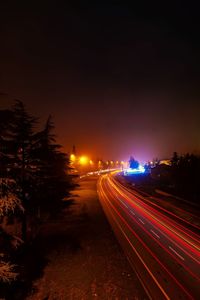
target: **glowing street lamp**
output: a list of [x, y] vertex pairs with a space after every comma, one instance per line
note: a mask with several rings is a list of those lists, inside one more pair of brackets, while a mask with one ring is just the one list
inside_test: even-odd
[[87, 165], [89, 162], [89, 160], [87, 156], [81, 156], [79, 159], [79, 163], [82, 165]]
[[72, 163], [75, 162], [76, 158], [77, 157], [73, 154], [70, 155], [70, 160]]
[[91, 159], [89, 162], [89, 163], [91, 166], [95, 164], [94, 163]]

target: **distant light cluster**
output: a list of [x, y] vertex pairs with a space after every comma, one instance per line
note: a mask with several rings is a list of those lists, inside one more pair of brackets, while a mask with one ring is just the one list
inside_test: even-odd
[[145, 173], [145, 168], [141, 165], [139, 165], [138, 168], [134, 169], [130, 168], [125, 169], [124, 171], [124, 175], [139, 174]]

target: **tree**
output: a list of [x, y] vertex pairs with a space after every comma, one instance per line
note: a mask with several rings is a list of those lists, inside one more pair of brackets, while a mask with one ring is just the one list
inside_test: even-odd
[[[13, 161], [10, 155], [12, 146], [8, 138], [8, 129], [13, 115], [12, 111], [8, 110], [1, 110], [0, 113], [0, 218], [2, 221], [5, 217], [15, 213], [17, 211], [22, 211], [23, 209], [21, 202], [16, 193], [16, 181], [11, 178], [11, 165]], [[15, 270], [15, 266], [9, 261], [9, 257], [3, 253], [3, 248], [1, 244], [0, 261], [0, 282], [6, 283], [10, 283], [11, 281], [15, 280], [18, 275]], [[0, 228], [1, 243], [5, 243], [5, 237], [8, 236], [1, 226]]]
[[129, 165], [131, 169], [137, 169], [139, 166], [139, 162], [137, 161], [131, 156], [129, 160]]
[[43, 130], [39, 132], [35, 132], [34, 127], [36, 123], [36, 119], [27, 112], [22, 102], [17, 99], [12, 110], [0, 111], [0, 221], [7, 216], [15, 216], [20, 217], [22, 225], [22, 241], [19, 237], [15, 237], [6, 232], [6, 230], [1, 223], [0, 232], [0, 281], [9, 282], [16, 278], [15, 266], [10, 262], [13, 252], [13, 247], [15, 248], [20, 244], [27, 241], [27, 223], [31, 226], [38, 222], [38, 217], [41, 217], [41, 213], [50, 213], [55, 214], [55, 211], [62, 207], [63, 200], [69, 196], [70, 192], [74, 185], [72, 180], [73, 176], [69, 174], [70, 168], [69, 156], [61, 151], [61, 146], [56, 143], [56, 139], [53, 133], [54, 125], [51, 116], [48, 119]]
[[175, 153], [174, 151], [171, 161], [172, 166], [176, 166], [177, 165], [179, 161], [179, 157], [176, 151]]
[[[0, 164], [3, 180], [7, 179], [7, 189], [9, 192], [9, 197], [1, 205], [10, 205], [9, 199], [19, 200], [23, 210], [16, 210], [20, 217], [22, 224], [22, 238], [25, 242], [27, 238], [27, 224], [32, 232], [32, 227], [37, 223], [38, 217], [41, 217], [41, 212], [50, 212], [54, 213], [61, 205], [64, 198], [68, 197], [73, 186], [72, 180], [73, 176], [69, 174], [70, 166], [69, 157], [61, 151], [61, 146], [56, 143], [56, 139], [53, 133], [54, 125], [51, 116], [48, 119], [43, 130], [39, 132], [35, 132], [34, 127], [36, 123], [36, 119], [27, 112], [22, 102], [17, 99], [11, 113], [11, 117], [5, 128], [0, 131], [0, 144], [1, 148], [0, 157]], [[12, 187], [8, 187], [12, 182]]]
[[0, 282], [9, 283], [14, 280], [15, 280], [18, 274], [19, 273], [15, 272], [15, 265], [11, 264], [10, 262], [5, 260], [4, 254], [0, 253]]
[[22, 226], [22, 238], [25, 242], [26, 238], [27, 228], [27, 214], [29, 206], [28, 199], [31, 193], [33, 185], [33, 173], [35, 172], [34, 163], [30, 154], [34, 139], [34, 126], [36, 122], [35, 118], [28, 114], [23, 103], [17, 99], [12, 111], [13, 117], [9, 125], [7, 136], [9, 142], [11, 146], [10, 152], [9, 154], [12, 161], [11, 164], [12, 174], [13, 178], [15, 178], [17, 186], [17, 192], [18, 196], [21, 201], [24, 208], [23, 214], [21, 214]]
[[10, 152], [12, 147], [12, 145], [9, 140], [7, 135], [8, 135], [9, 126], [11, 121], [13, 117], [13, 114], [11, 110], [0, 110], [0, 178], [5, 178], [9, 177], [9, 169], [11, 162]]
[[[18, 209], [22, 210], [23, 208], [20, 199], [16, 198], [18, 197], [10, 191], [10, 186], [14, 185], [12, 183], [10, 184], [7, 179], [2, 179], [1, 177], [0, 182], [0, 217], [1, 219], [7, 215], [8, 215]], [[7, 257], [5, 257], [5, 253], [2, 252], [2, 248], [1, 246], [0, 259], [0, 282], [8, 283], [16, 279], [17, 275], [18, 275], [15, 271], [15, 265], [11, 264]], [[1, 233], [1, 238], [7, 234], [0, 227]]]
[[[10, 187], [13, 186], [13, 182], [10, 183], [8, 179], [2, 179], [1, 177], [0, 182], [0, 217], [1, 219], [7, 215], [11, 214], [10, 213], [14, 214], [15, 210], [23, 210], [20, 199], [11, 191], [10, 192]], [[2, 247], [1, 246], [0, 259], [0, 282], [8, 283], [16, 279], [17, 275], [18, 275], [15, 270], [15, 265], [9, 262], [8, 258], [6, 259], [5, 255], [2, 251]], [[1, 227], [1, 238], [3, 238], [3, 236], [7, 236], [7, 235], [3, 230]]]
[[21, 202], [15, 192], [15, 187], [16, 185], [15, 181], [7, 178], [0, 178], [0, 217], [2, 217], [11, 213], [14, 213], [17, 209], [22, 211], [24, 210]]
[[54, 212], [61, 206], [62, 200], [68, 196], [73, 186], [72, 179], [72, 175], [69, 175], [70, 165], [70, 161], [68, 156], [61, 151], [61, 146], [56, 143], [55, 135], [53, 133], [54, 128], [54, 124], [50, 115], [45, 125], [44, 129], [36, 135], [36, 141], [33, 148], [32, 154], [34, 158], [37, 162], [36, 181], [36, 185], [35, 192], [37, 193], [38, 207], [38, 212], [45, 211]]

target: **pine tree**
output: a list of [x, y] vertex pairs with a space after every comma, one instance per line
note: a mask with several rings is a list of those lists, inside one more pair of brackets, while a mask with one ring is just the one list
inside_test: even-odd
[[[56, 143], [56, 139], [53, 133], [54, 125], [51, 116], [48, 119], [43, 130], [36, 133], [34, 127], [36, 123], [36, 119], [27, 112], [22, 102], [17, 100], [12, 111], [12, 116], [5, 131], [4, 129], [4, 135], [0, 135], [1, 140], [3, 141], [0, 145], [8, 145], [7, 150], [1, 155], [4, 155], [0, 161], [3, 171], [6, 175], [7, 181], [7, 185], [12, 183], [12, 194], [10, 188], [7, 188], [10, 194], [10, 199], [15, 199], [15, 202], [21, 209], [17, 211], [20, 213], [22, 225], [22, 239], [26, 242], [27, 234], [27, 220], [31, 228], [37, 221], [37, 217], [41, 217], [41, 212], [48, 213], [54, 213], [56, 209], [59, 209], [62, 203], [62, 200], [69, 196], [71, 188], [73, 188], [72, 177], [69, 173], [70, 167], [69, 157], [61, 151], [61, 146]], [[9, 205], [8, 198], [3, 204]], [[33, 221], [30, 225], [30, 219]], [[24, 210], [22, 214], [22, 206]]]
[[15, 270], [15, 265], [11, 264], [10, 262], [5, 260], [4, 254], [0, 253], [0, 282], [9, 283], [14, 280], [15, 280], [18, 274]]
[[[13, 117], [12, 111], [8, 110], [1, 110], [0, 113], [0, 218], [2, 222], [5, 217], [15, 213], [17, 211], [22, 211], [23, 209], [22, 204], [16, 193], [16, 183], [11, 174], [11, 168], [13, 161], [11, 157], [11, 153], [12, 145], [8, 138], [8, 131], [10, 123]], [[17, 274], [15, 271], [15, 265], [9, 262], [8, 255], [6, 256], [3, 252], [2, 246], [1, 244], [0, 261], [0, 282], [9, 283], [17, 278]], [[0, 226], [0, 235], [2, 240], [2, 244], [4, 241], [5, 243], [4, 236], [8, 236]]]
[[5, 110], [0, 112], [0, 118], [1, 116], [0, 123], [0, 216], [2, 219], [6, 216], [13, 214], [17, 211], [23, 211], [23, 207], [21, 202], [16, 192], [17, 186], [15, 179], [12, 175], [12, 170], [13, 160], [11, 155], [12, 149], [12, 144], [8, 138], [9, 126], [14, 114], [11, 112], [13, 111]]
[[[9, 182], [12, 180], [6, 179], [2, 179], [1, 177], [0, 182], [0, 216], [1, 220], [6, 216], [12, 214], [10, 213], [14, 214], [16, 210], [23, 210], [20, 199], [10, 190], [11, 186], [13, 186], [13, 182]], [[15, 270], [15, 265], [11, 264], [9, 260], [9, 256], [4, 254], [1, 246], [0, 257], [0, 282], [10, 282], [16, 279], [17, 275], [18, 275]], [[7, 234], [0, 226], [0, 235], [3, 243], [5, 243], [4, 235], [5, 236], [7, 236]]]
[[10, 154], [12, 146], [8, 138], [8, 131], [9, 125], [11, 121], [13, 116], [12, 111], [8, 110], [0, 110], [0, 178], [8, 178], [9, 176], [9, 167], [11, 163], [11, 159]]
[[73, 186], [72, 181], [72, 177], [68, 174], [70, 169], [69, 165], [70, 163], [68, 156], [61, 151], [61, 146], [56, 143], [55, 135], [53, 134], [54, 126], [51, 115], [48, 117], [44, 130], [37, 134], [37, 141], [34, 146], [33, 155], [38, 162], [37, 175], [37, 185], [36, 192], [38, 196], [39, 211], [41, 210], [47, 212], [55, 212], [55, 210], [59, 209], [63, 199], [69, 195], [70, 190]]
[[34, 164], [31, 155], [31, 151], [34, 139], [34, 126], [36, 122], [35, 118], [28, 114], [23, 103], [17, 99], [12, 111], [13, 113], [13, 117], [10, 123], [9, 128], [9, 133], [7, 134], [9, 142], [12, 146], [11, 149], [10, 156], [12, 160], [11, 168], [12, 172], [12, 176], [16, 182], [17, 186], [17, 192], [20, 199], [25, 210], [23, 214], [21, 214], [22, 226], [22, 238], [25, 242], [27, 234], [27, 215], [29, 208], [29, 202], [28, 200], [31, 194], [32, 189], [33, 185], [33, 175], [35, 171]]

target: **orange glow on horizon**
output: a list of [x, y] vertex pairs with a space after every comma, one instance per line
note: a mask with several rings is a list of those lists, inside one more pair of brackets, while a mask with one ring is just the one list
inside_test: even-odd
[[82, 165], [87, 165], [89, 162], [89, 158], [86, 156], [81, 156], [79, 160], [79, 163]]

